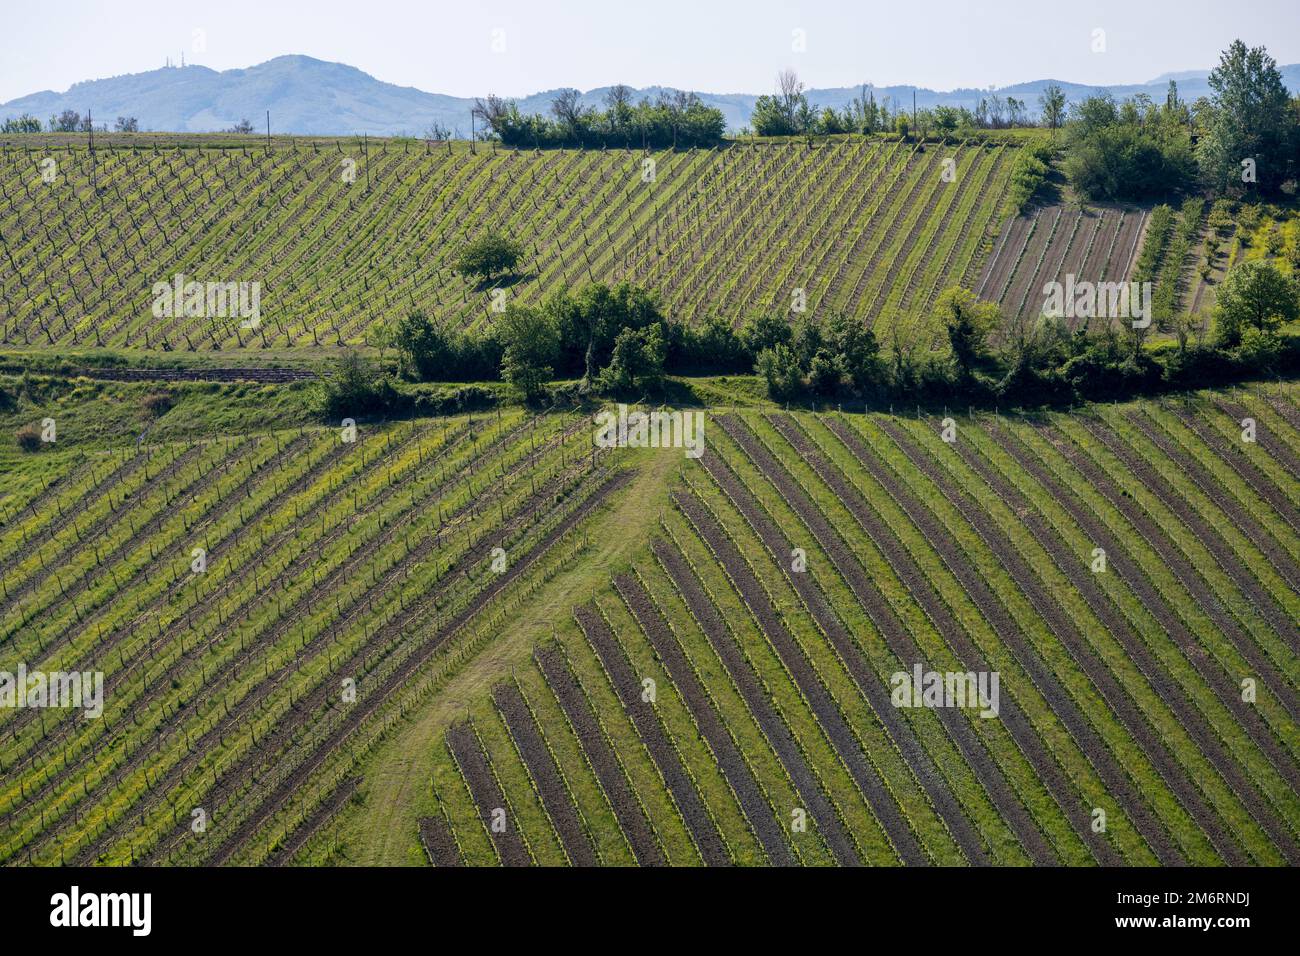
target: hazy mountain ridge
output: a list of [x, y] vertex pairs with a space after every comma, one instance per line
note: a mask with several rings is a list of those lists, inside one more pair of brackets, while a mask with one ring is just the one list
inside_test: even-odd
[[[65, 92], [41, 91], [0, 104], [0, 119], [29, 112], [43, 122], [63, 110], [90, 111], [97, 122], [111, 125], [118, 115], [138, 117], [141, 129], [183, 132], [205, 132], [228, 128], [245, 117], [261, 130], [269, 109], [273, 132], [309, 135], [336, 135], [365, 132], [378, 135], [421, 134], [435, 122], [465, 137], [470, 133], [472, 98], [449, 96], [383, 82], [355, 67], [299, 55], [285, 55], [248, 68], [218, 71], [199, 65], [162, 68], [146, 72], [78, 82]], [[1166, 73], [1146, 84], [1103, 87], [1058, 81], [1071, 101], [1106, 88], [1118, 97], [1144, 92], [1156, 99], [1163, 98], [1169, 78], [1177, 79], [1181, 96], [1189, 100], [1208, 94], [1207, 70]], [[918, 108], [943, 104], [973, 108], [988, 89], [966, 88], [945, 91], [900, 85], [872, 88], [878, 101], [888, 96], [894, 106], [911, 107], [914, 91]], [[700, 93], [703, 102], [722, 111], [732, 131], [745, 126], [759, 93]], [[861, 91], [857, 86], [808, 90], [810, 103], [840, 109]], [[1031, 111], [1036, 111], [1038, 96], [1051, 79], [1040, 79], [996, 89], [997, 94], [1024, 100]], [[546, 112], [556, 91], [547, 90], [518, 98], [523, 112]], [[1284, 80], [1292, 92], [1300, 91], [1300, 63], [1281, 67]], [[582, 98], [589, 105], [599, 104], [608, 86], [587, 91]], [[638, 89], [635, 96], [655, 96], [662, 87]]]

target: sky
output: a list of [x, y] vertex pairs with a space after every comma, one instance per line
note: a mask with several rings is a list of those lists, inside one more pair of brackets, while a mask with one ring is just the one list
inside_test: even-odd
[[384, 81], [452, 95], [522, 95], [568, 85], [585, 90], [621, 81], [633, 86], [661, 85], [719, 93], [768, 91], [779, 69], [794, 68], [809, 87], [911, 84], [937, 89], [1001, 86], [1045, 77], [1102, 86], [1146, 82], [1165, 72], [1210, 68], [1231, 39], [1266, 46], [1280, 64], [1300, 62], [1300, 3], [1295, 0], [1002, 0], [826, 0], [791, 4], [774, 0], [510, 0], [431, 2], [411, 0], [220, 0], [39, 0], [7, 0], [0, 18], [0, 102], [45, 89], [61, 91], [78, 81], [155, 69], [169, 57], [222, 70], [250, 66], [279, 55], [299, 53], [355, 66]]

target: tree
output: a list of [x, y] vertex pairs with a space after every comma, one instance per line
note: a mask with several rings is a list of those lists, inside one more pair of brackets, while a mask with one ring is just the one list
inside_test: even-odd
[[232, 127], [224, 132], [241, 135], [250, 135], [254, 133], [254, 128], [248, 119], [244, 118]]
[[607, 127], [612, 134], [627, 133], [631, 130], [634, 113], [632, 102], [633, 90], [625, 84], [614, 84], [606, 93], [604, 99], [606, 110], [605, 118]]
[[615, 340], [610, 364], [600, 373], [599, 380], [601, 387], [617, 394], [628, 394], [634, 391], [658, 392], [664, 383], [667, 342], [661, 325], [655, 324], [639, 330], [626, 328], [619, 333]]
[[933, 108], [933, 119], [936, 131], [942, 136], [946, 137], [955, 132], [961, 120], [961, 114], [959, 110], [949, 106], [940, 105]]
[[1295, 279], [1282, 274], [1273, 263], [1263, 260], [1252, 260], [1233, 267], [1217, 290], [1215, 316], [1217, 339], [1222, 347], [1235, 348], [1241, 343], [1245, 332], [1252, 328], [1265, 333], [1275, 332], [1280, 325], [1300, 318], [1300, 290]]
[[425, 138], [429, 140], [443, 142], [451, 139], [451, 130], [444, 124], [438, 121], [434, 121], [429, 124], [425, 131]]
[[755, 370], [764, 379], [768, 395], [772, 398], [779, 401], [797, 398], [803, 390], [804, 382], [799, 360], [793, 349], [786, 344], [780, 344], [764, 350], [757, 356]]
[[498, 274], [511, 272], [525, 252], [522, 245], [499, 233], [489, 232], [463, 246], [458, 254], [455, 270], [468, 278], [476, 278], [483, 282], [489, 280]]
[[559, 332], [544, 310], [509, 306], [499, 321], [504, 349], [501, 370], [502, 378], [528, 402], [534, 402], [543, 395], [544, 388], [553, 376], [554, 364], [559, 356]]
[[455, 342], [448, 331], [440, 327], [421, 310], [416, 310], [401, 318], [392, 332], [390, 341], [398, 353], [401, 374], [406, 377], [426, 381], [446, 376], [449, 369], [454, 368], [456, 356]]
[[570, 137], [576, 141], [580, 141], [580, 128], [586, 112], [581, 103], [581, 92], [571, 87], [558, 90], [551, 104], [551, 112], [557, 121]]
[[1254, 161], [1255, 181], [1262, 192], [1275, 193], [1292, 173], [1294, 148], [1298, 140], [1296, 118], [1290, 107], [1290, 98], [1276, 63], [1263, 47], [1249, 49], [1238, 39], [1221, 55], [1220, 64], [1209, 74], [1208, 83], [1213, 92], [1206, 134], [1198, 143], [1197, 156], [1205, 182], [1216, 190], [1239, 190], [1244, 186], [1242, 162], [1249, 159]]
[[880, 348], [874, 333], [864, 319], [857, 319], [842, 313], [833, 313], [826, 322], [823, 334], [826, 350], [837, 358], [839, 369], [848, 377], [858, 394], [866, 394], [878, 387], [884, 380], [884, 367], [880, 357]]
[[809, 131], [814, 115], [804, 93], [804, 87], [794, 70], [783, 70], [777, 76], [777, 92], [770, 96], [760, 96], [756, 102], [751, 118], [755, 133], [762, 136], [784, 136]]
[[804, 85], [799, 79], [795, 71], [787, 69], [778, 73], [777, 81], [778, 89], [778, 99], [785, 114], [792, 122], [800, 105], [805, 104]]
[[65, 110], [56, 116], [51, 117], [49, 125], [50, 132], [76, 132], [82, 124], [81, 115], [75, 110]]
[[609, 361], [617, 336], [625, 329], [639, 330], [655, 324], [663, 324], [663, 319], [652, 295], [644, 289], [625, 282], [612, 288], [602, 284], [590, 284], [573, 297], [564, 289], [549, 297], [544, 307], [559, 329], [563, 365], [568, 370], [581, 373], [585, 382], [593, 382], [604, 364]]
[[897, 133], [901, 140], [906, 141], [909, 139], [910, 127], [909, 121], [905, 115], [901, 113], [896, 117], [895, 124], [895, 128]]
[[1163, 122], [1161, 113], [1149, 99], [1135, 97], [1118, 104], [1108, 93], [1086, 98], [1073, 106], [1065, 137], [1065, 172], [1077, 190], [1086, 198], [1093, 200], [1140, 200], [1167, 196], [1190, 184], [1196, 174], [1188, 129], [1178, 122]]
[[115, 122], [114, 128], [116, 132], [123, 133], [135, 133], [139, 132], [139, 127], [138, 120], [134, 117], [130, 117], [118, 116]]
[[1000, 312], [996, 303], [979, 300], [971, 290], [955, 287], [942, 292], [936, 304], [936, 315], [945, 326], [959, 383], [963, 385], [972, 384], [976, 372], [989, 359], [986, 343], [988, 334], [999, 325]]

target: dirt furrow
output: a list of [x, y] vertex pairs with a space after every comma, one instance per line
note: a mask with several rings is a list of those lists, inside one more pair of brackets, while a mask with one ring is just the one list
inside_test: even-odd
[[[1288, 859], [1295, 859], [1295, 841], [1272, 809], [1267, 806], [1202, 714], [1177, 685], [1127, 619], [1106, 595], [1081, 560], [1058, 563], [1130, 658], [1243, 804]], [[1177, 646], [1184, 649], [1193, 640], [1179, 626], [1165, 604], [1142, 574], [1131, 567], [1123, 550], [1107, 534], [1096, 519], [1056, 479], [1005, 441], [996, 438], [1017, 463], [1064, 509], [1095, 545], [1105, 549], [1109, 566], [1150, 611]], [[962, 455], [980, 472], [1006, 504], [1024, 516], [1028, 525], [1048, 553], [1068, 554], [1066, 543], [1027, 499], [981, 457], [965, 449]]]
[[[1144, 603], [1159, 619], [1166, 630], [1228, 708], [1293, 787], [1300, 788], [1300, 776], [1296, 762], [1282, 747], [1255, 707], [1246, 705], [1240, 698], [1240, 692], [1233, 678], [1172, 612], [1145, 577], [1135, 574], [1128, 576], [1130, 586], [1144, 598]], [[1092, 482], [1099, 492], [1138, 532], [1150, 547], [1160, 552], [1152, 540], [1149, 519], [1134, 526], [1133, 517], [1123, 506], [1127, 499], [1099, 474], [1086, 472], [1086, 464], [1075, 462], [1065, 442], [1049, 439], [1059, 452]], [[1118, 541], [1107, 533], [1100, 522], [1084, 514], [1088, 521], [1083, 525], [1098, 542], [1108, 539], [1113, 547], [1106, 549], [1107, 555], [1125, 553]], [[994, 438], [1032, 472], [1044, 473], [1037, 465], [1011, 445], [1010, 441], [995, 434]]]
[[533, 861], [526, 844], [510, 815], [506, 800], [471, 724], [454, 725], [446, 732], [445, 739], [461, 774], [470, 790], [484, 825], [489, 832], [499, 857], [505, 866], [531, 866]]
[[[773, 467], [763, 469], [818, 539], [898, 659], [903, 662], [920, 662], [929, 669], [938, 669], [927, 659], [865, 570], [822, 514], [811, 507], [788, 474]], [[1058, 863], [1056, 855], [964, 716], [948, 708], [937, 708], [938, 717], [1031, 859], [1040, 866]], [[947, 635], [950, 645], [960, 645], [960, 626], [926, 580], [915, 560], [873, 512], [862, 507], [855, 490], [835, 471], [824, 476], [866, 534], [888, 560], [939, 634]], [[734, 436], [754, 461], [763, 462], [765, 449], [738, 428]], [[955, 653], [967, 666], [977, 657], [963, 657], [963, 647], [954, 646]], [[1020, 746], [1030, 763], [1034, 764], [1032, 751]], [[841, 432], [841, 440], [847, 442], [851, 436]]]
[[534, 658], [579, 740], [581, 747], [611, 806], [639, 865], [656, 866], [665, 864], [664, 856], [643, 808], [633, 791], [615, 752], [604, 735], [587, 700], [560, 651], [554, 648], [538, 648], [534, 651]]
[[[1060, 603], [1053, 599], [1009, 537], [992, 522], [984, 509], [971, 509], [971, 516], [978, 522], [975, 529], [985, 543], [998, 557], [1039, 614], [1121, 723], [1138, 744], [1190, 818], [1198, 823], [1218, 852], [1232, 865], [1244, 863], [1244, 857], [1236, 843], [1227, 835], [1221, 819], [1212, 811], [1176, 759], [1129, 695], [1079, 631]], [[1166, 843], [1164, 855], [1176, 853], [1167, 831], [1158, 818], [1144, 810], [1133, 816], [1142, 820]], [[923, 457], [923, 452], [910, 444], [903, 449], [913, 461], [934, 467], [934, 463]], [[950, 485], [948, 491], [959, 492], [955, 485]]]
[[[841, 660], [895, 744], [968, 862], [986, 865], [989, 861], [984, 843], [953, 797], [946, 783], [908, 725], [900, 718], [881, 679], [875, 674], [851, 635], [808, 575], [786, 572], [785, 556], [790, 554], [794, 545], [759, 507], [733, 474], [714, 456], [706, 456], [704, 463], [709, 472], [750, 524], [835, 648]], [[825, 540], [822, 533], [830, 530], [824, 521], [804, 521], [811, 527], [818, 525], [814, 533], [822, 547], [830, 553], [831, 540]], [[804, 518], [808, 503], [801, 498], [796, 502], [787, 497], [787, 502]]]
[[874, 765], [867, 760], [859, 740], [844, 719], [837, 702], [830, 694], [775, 610], [769, 597], [717, 520], [697, 498], [677, 493], [673, 498], [718, 559], [809, 705], [824, 733], [836, 751], [883, 830], [899, 859], [907, 865], [926, 865], [930, 862], [892, 793]]
[[[1006, 628], [1005, 611], [989, 591], [985, 583], [928, 509], [886, 468], [854, 433], [844, 428], [840, 436], [859, 462], [867, 468], [908, 516], [969, 596], [984, 618], [992, 625], [996, 619]], [[1000, 715], [1027, 761], [1032, 765], [1072, 828], [1102, 865], [1117, 865], [1122, 862], [1110, 842], [1090, 829], [1091, 806], [1066, 778], [1056, 757], [1049, 752], [1033, 726], [1012, 697], [1003, 702]], [[969, 669], [990, 669], [986, 657], [947, 608], [930, 598], [929, 603], [937, 628], [948, 640], [959, 660]], [[888, 551], [894, 566], [911, 572], [909, 587], [917, 597], [932, 589], [901, 543], [893, 541]], [[851, 495], [846, 502], [860, 524], [868, 517], [859, 495]]]
[[[1166, 829], [1136, 791], [1132, 781], [1116, 762], [1114, 756], [1005, 607], [999, 600], [995, 614], [995, 626], [1003, 639], [1091, 763], [1111, 795], [1129, 815], [1134, 826], [1164, 865], [1183, 865], [1183, 855], [1173, 844]], [[954, 483], [911, 443], [904, 432], [891, 422], [881, 421], [881, 427], [912, 462], [960, 512], [1022, 589], [1033, 581], [1017, 551], [1005, 538], [992, 532], [985, 513], [961, 493]], [[1064, 616], [1039, 590], [1041, 605], [1031, 600], [1038, 612], [1055, 611], [1048, 622], [1058, 637], [1067, 634]], [[984, 589], [992, 602], [997, 600], [981, 577], [978, 586]], [[1123, 696], [1117, 692], [1112, 707], [1125, 702]], [[1075, 632], [1071, 645], [1083, 643]], [[1014, 572], [1017, 567], [1021, 573], [1018, 578]]]
[[529, 708], [518, 688], [512, 681], [497, 686], [492, 693], [492, 699], [500, 713], [540, 796], [548, 817], [561, 840], [570, 863], [581, 866], [595, 866], [598, 861], [596, 852], [579, 812], [573, 801]]
[[[1245, 632], [1181, 549], [1155, 520], [1126, 493], [1115, 495], [1115, 504], [1160, 554], [1171, 570], [1193, 596], [1197, 603], [1276, 697], [1293, 719], [1300, 719], [1300, 700], [1284, 676], [1250, 635]], [[1146, 463], [1138, 461], [1131, 451], [1119, 448], [1119, 443], [1104, 430], [1079, 419], [1091, 435], [1120, 459], [1143, 484], [1166, 504], [1183, 523], [1194, 531], [1221, 566], [1234, 563], [1213, 546], [1209, 529], [1192, 514], [1184, 502], [1161, 495], [1161, 480]], [[1085, 474], [1095, 487], [1113, 487], [1112, 479], [1085, 453], [1071, 444], [1068, 438], [1061, 436], [1062, 452]]]
[[574, 608], [574, 614], [588, 641], [596, 652], [619, 699], [660, 772], [705, 863], [711, 866], [731, 865], [731, 858], [714, 821], [698, 792], [677, 751], [653, 709], [641, 699], [642, 686], [607, 623], [592, 606]]
[[332, 818], [356, 791], [361, 781], [362, 777], [349, 777], [340, 783], [316, 809], [294, 829], [292, 833], [271, 855], [265, 863], [271, 866], [281, 866], [290, 865], [294, 857], [308, 841], [328, 820]]
[[1258, 495], [1274, 510], [1294, 534], [1300, 535], [1300, 511], [1292, 500], [1284, 493], [1249, 459], [1240, 445], [1231, 444], [1218, 432], [1192, 411], [1180, 405], [1172, 405], [1172, 409], [1182, 422], [1191, 430]]
[[459, 850], [450, 827], [442, 817], [425, 817], [419, 819], [418, 826], [421, 843], [431, 864], [437, 867], [459, 867], [464, 865]]
[[[630, 481], [633, 472], [625, 471], [606, 479], [537, 542], [530, 551], [476, 593], [468, 605], [432, 634], [422, 639], [417, 636], [413, 649], [378, 686], [366, 692], [332, 731], [271, 794], [266, 797], [236, 831], [215, 852], [209, 862], [222, 865], [275, 812], [292, 796], [306, 779], [356, 728], [473, 619], [492, 597], [522, 575], [547, 553], [561, 537], [576, 525], [609, 495]], [[422, 604], [413, 604], [407, 612], [382, 629], [367, 645], [374, 645], [380, 640], [392, 640], [408, 633], [420, 610], [428, 611]], [[324, 704], [330, 689], [328, 681], [320, 684], [303, 710], [304, 715], [312, 713]], [[548, 499], [534, 499], [529, 514], [554, 501]], [[363, 646], [354, 657], [364, 661], [367, 648]], [[496, 538], [479, 542], [483, 549]]]
[[[1124, 415], [1183, 472], [1212, 504], [1223, 512], [1230, 520], [1261, 552], [1274, 570], [1296, 593], [1300, 593], [1300, 564], [1275, 541], [1271, 533], [1260, 525], [1238, 502], [1227, 489], [1222, 489], [1209, 469], [1175, 442], [1152, 417], [1137, 410], [1131, 410]], [[1294, 643], [1294, 624], [1281, 637]], [[1285, 621], [1285, 612], [1279, 605], [1276, 609]], [[1270, 591], [1268, 597], [1276, 604], [1276, 599]]]
[[771, 806], [677, 642], [638, 578], [627, 573], [615, 578], [615, 586], [653, 646], [686, 704], [735, 795], [751, 827], [772, 864], [784, 866], [795, 862]]
[[662, 541], [655, 538], [652, 548], [731, 677], [733, 683], [783, 765], [823, 838], [841, 865], [860, 865], [857, 851], [839, 816], [806, 763], [803, 753], [772, 704], [769, 696], [733, 638], [721, 615], [680, 553]]

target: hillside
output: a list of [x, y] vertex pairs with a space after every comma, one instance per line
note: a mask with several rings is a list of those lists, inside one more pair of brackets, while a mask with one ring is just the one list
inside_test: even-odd
[[[489, 413], [346, 428], [297, 425], [254, 431], [238, 424], [240, 401], [293, 415], [297, 385], [185, 387], [139, 439], [106, 440], [136, 415], [149, 384], [50, 383], [2, 421], [48, 416], [71, 426], [38, 455], [0, 449], [7, 480], [0, 492], [0, 666], [103, 672], [103, 715], [4, 709], [0, 860], [42, 863], [594, 863], [1295, 864], [1300, 857], [1296, 620], [1300, 610], [1300, 392], [1287, 385], [1027, 418], [957, 416], [950, 444], [939, 416], [783, 413], [769, 407], [707, 413], [705, 456], [693, 461], [677, 449], [593, 449], [589, 414]], [[899, 707], [894, 676], [917, 668], [999, 676], [978, 707]], [[1257, 422], [1256, 442], [1242, 442], [1241, 419]], [[3, 383], [24, 396], [42, 380]]]
[[[8, 145], [0, 154], [0, 345], [24, 348], [82, 346], [169, 351], [357, 345], [372, 341], [377, 326], [416, 308], [460, 328], [491, 320], [496, 303], [532, 303], [564, 285], [631, 280], [656, 292], [668, 314], [695, 322], [712, 314], [734, 322], [756, 311], [841, 310], [868, 318], [883, 341], [932, 343], [938, 335], [928, 309], [944, 287], [972, 283], [1006, 214], [1003, 200], [1018, 141], [944, 144], [860, 138], [642, 154], [629, 151], [514, 151], [423, 142], [330, 140], [232, 146], [231, 138], [165, 138], [155, 143], [118, 138], [90, 154], [83, 142]], [[492, 228], [524, 242], [528, 254], [519, 274], [495, 289], [474, 284], [451, 269], [460, 246]], [[156, 307], [160, 288], [173, 287], [185, 282], [258, 284], [258, 322]], [[43, 183], [39, 163], [51, 161], [54, 181]]]

